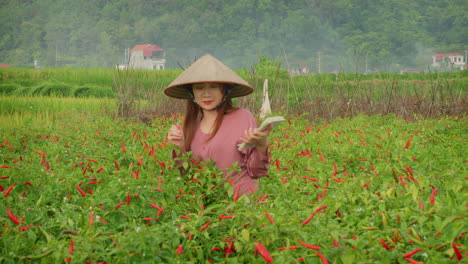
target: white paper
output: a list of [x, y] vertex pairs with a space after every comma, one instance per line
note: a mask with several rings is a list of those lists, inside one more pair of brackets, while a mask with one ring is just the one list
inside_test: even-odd
[[[284, 117], [280, 116], [276, 116], [272, 117], [269, 117], [265, 119], [259, 128], [260, 131], [265, 131], [263, 130], [267, 129], [268, 125], [272, 124], [272, 129], [276, 128], [281, 122], [285, 121]], [[239, 144], [238, 145], [238, 151], [242, 151], [242, 150], [250, 148], [255, 146], [255, 144], [251, 144], [241, 143]]]

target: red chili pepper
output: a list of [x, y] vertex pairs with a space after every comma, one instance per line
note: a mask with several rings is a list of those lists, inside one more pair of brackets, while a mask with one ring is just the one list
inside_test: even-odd
[[424, 249], [420, 248], [419, 248], [403, 255], [405, 257], [403, 258], [408, 258], [412, 256], [418, 252]]
[[296, 249], [299, 247], [297, 246], [291, 246], [287, 247], [283, 247], [277, 249], [279, 250], [289, 250]]
[[120, 166], [116, 160], [114, 160], [114, 164], [117, 170], [120, 170]]
[[409, 148], [411, 144], [412, 136], [410, 136], [406, 143], [405, 147], [404, 148], [404, 149], [408, 149]]
[[127, 151], [125, 147], [124, 139], [123, 141], [122, 139], [121, 147], [123, 152], [126, 153]]
[[371, 181], [369, 179], [369, 181], [365, 183], [365, 184], [360, 187], [362, 188], [367, 188]]
[[432, 192], [431, 193], [430, 198], [430, 202], [433, 206], [435, 202], [435, 196], [438, 190], [438, 188], [434, 188]]
[[162, 180], [160, 176], [158, 178], [158, 186], [161, 187], [162, 185]]
[[6, 207], [7, 211], [7, 213], [10, 219], [17, 225], [21, 224], [20, 223], [17, 218], [17, 216], [12, 213], [9, 207]]
[[118, 210], [120, 206], [123, 206], [121, 205], [125, 204], [125, 202], [123, 202], [119, 203], [118, 205], [116, 205], [115, 209]]
[[196, 166], [198, 169], [199, 165], [194, 159], [190, 159], [191, 162], [194, 166], [195, 164], [195, 168]]
[[150, 203], [150, 207], [151, 206], [157, 209], [158, 209], [158, 210], [163, 212], [164, 210], [160, 207], [154, 204], [155, 203]]
[[131, 171], [132, 176], [136, 179], [139, 179], [139, 174], [140, 170], [139, 169], [136, 171]]
[[268, 212], [268, 211], [265, 210], [265, 213], [269, 221], [273, 224], [276, 222], [272, 219], [272, 218]]
[[405, 260], [412, 264], [425, 264], [421, 262], [419, 262], [410, 258], [404, 258]]
[[70, 240], [69, 253], [68, 251], [69, 255], [73, 255], [74, 249], [74, 243], [73, 239]]
[[305, 225], [307, 224], [314, 218], [315, 214], [324, 209], [328, 207], [328, 205], [323, 205], [325, 206], [320, 207], [314, 211], [310, 217], [304, 221], [301, 225]]
[[332, 179], [337, 173], [337, 164], [338, 163], [334, 162], [333, 168]]
[[190, 220], [190, 217], [189, 217], [185, 215], [180, 215], [180, 217], [186, 219]]
[[[255, 193], [255, 189], [252, 187], [250, 183], [249, 182], [248, 186], [251, 192], [254, 193]], [[212, 187], [212, 188], [213, 189], [215, 186]]]
[[329, 181], [327, 180], [324, 187], [323, 191], [321, 195], [322, 198], [325, 198], [327, 192], [327, 188], [329, 184]]
[[274, 260], [271, 256], [271, 255], [264, 245], [260, 242], [257, 242], [254, 246], [256, 250], [257, 250], [267, 263], [273, 263], [274, 261]]
[[94, 217], [92, 213], [90, 211], [89, 216], [89, 226], [92, 226], [94, 223]]
[[345, 182], [343, 180], [336, 178], [331, 178], [337, 182], [341, 183]]
[[361, 143], [363, 146], [367, 146], [367, 143], [365, 142], [361, 139], [359, 139]]
[[260, 203], [266, 200], [269, 196], [267, 193], [266, 195], [262, 197], [259, 201], [259, 203]]
[[452, 243], [452, 246], [456, 254], [458, 260], [460, 260], [464, 257], [463, 256], [460, 251], [459, 249], [455, 243]]
[[29, 230], [29, 228], [34, 226], [34, 224], [29, 224], [29, 225], [22, 227], [20, 227], [22, 232], [26, 231], [28, 228]]
[[280, 170], [281, 170], [280, 161], [277, 159], [275, 159], [275, 164], [277, 169]]
[[403, 176], [401, 175], [399, 175], [399, 177], [400, 181], [403, 186], [406, 186], [407, 184], [404, 180]]
[[228, 256], [231, 252], [235, 252], [235, 250], [233, 250], [233, 241], [230, 241], [228, 247], [224, 249], [225, 251], [225, 258], [229, 257]]
[[424, 205], [421, 199], [419, 197], [419, 206], [421, 211], [424, 211]]
[[14, 188], [15, 184], [14, 182], [11, 186], [10, 184], [10, 187], [5, 191], [3, 196], [6, 197], [7, 197], [13, 188]]
[[4, 166], [0, 166], [0, 168], [9, 168], [11, 166], [6, 165], [2, 165]]
[[102, 181], [92, 181], [88, 182], [88, 184], [93, 184], [102, 183]]
[[233, 200], [236, 201], [238, 200], [239, 196], [240, 189], [240, 185], [238, 185], [235, 192]]
[[129, 205], [131, 201], [130, 200], [130, 194], [131, 193], [127, 192], [126, 204]]
[[277, 148], [280, 148], [281, 144], [280, 146], [280, 141], [277, 137], [273, 137], [273, 138], [276, 142], [277, 144]]
[[394, 248], [392, 247], [391, 247], [388, 245], [386, 243], [383, 239], [379, 238], [379, 242], [381, 243], [384, 248], [390, 251]]
[[316, 252], [316, 255], [321, 259], [322, 263], [323, 264], [328, 264], [328, 262], [325, 256], [322, 254], [318, 252]]
[[200, 231], [202, 231], [209, 227], [210, 223], [211, 224], [210, 220], [207, 220], [207, 221], [204, 225], [200, 227]]
[[46, 154], [40, 151], [34, 151], [37, 153], [41, 155], [41, 156], [45, 156]]
[[86, 194], [78, 185], [76, 186], [75, 186], [78, 191], [83, 197], [87, 195]]
[[315, 250], [320, 250], [320, 247], [315, 245], [308, 244], [303, 241], [299, 239], [300, 240], [298, 240], [300, 244], [307, 248]]
[[183, 245], [179, 245], [177, 249], [177, 254], [180, 255], [183, 253]]

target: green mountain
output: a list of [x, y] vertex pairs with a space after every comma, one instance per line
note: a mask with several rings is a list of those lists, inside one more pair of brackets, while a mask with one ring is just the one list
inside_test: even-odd
[[0, 0], [0, 63], [20, 67], [32, 67], [35, 60], [43, 67], [111, 67], [124, 61], [126, 50], [138, 44], [155, 44], [166, 50], [167, 68], [183, 67], [205, 53], [212, 53], [233, 68], [251, 67], [258, 59], [261, 54], [268, 54], [271, 58], [281, 60], [283, 65], [297, 63], [305, 64], [311, 72], [342, 71], [362, 71], [367, 65], [367, 69], [396, 70], [406, 67], [417, 67], [422, 69], [431, 63], [433, 54], [458, 52], [463, 53], [468, 49], [468, 5], [466, 0], [255, 0], [113, 0]]

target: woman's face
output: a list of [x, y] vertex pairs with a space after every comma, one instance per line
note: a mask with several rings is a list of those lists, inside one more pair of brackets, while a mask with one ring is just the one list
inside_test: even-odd
[[222, 84], [218, 83], [199, 83], [197, 84], [193, 84], [193, 92], [196, 103], [204, 110], [213, 110], [222, 102], [224, 93], [224, 88]]

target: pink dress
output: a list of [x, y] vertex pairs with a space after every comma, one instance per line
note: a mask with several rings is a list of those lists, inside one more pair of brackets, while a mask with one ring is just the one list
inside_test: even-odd
[[231, 172], [225, 173], [225, 177], [233, 179], [235, 183], [234, 190], [240, 186], [239, 196], [243, 194], [248, 195], [254, 192], [258, 189], [258, 182], [255, 180], [265, 175], [269, 168], [270, 155], [268, 151], [266, 155], [260, 152], [254, 147], [242, 151], [238, 151], [237, 146], [241, 141], [240, 139], [244, 137], [244, 132], [250, 128], [257, 128], [257, 123], [253, 115], [248, 110], [240, 108], [224, 116], [222, 123], [216, 134], [211, 140], [207, 142], [208, 134], [204, 134], [198, 126], [191, 144], [192, 156], [199, 160], [204, 160], [211, 159], [216, 163], [216, 167], [221, 170], [231, 168], [236, 161], [240, 168], [240, 173]]

